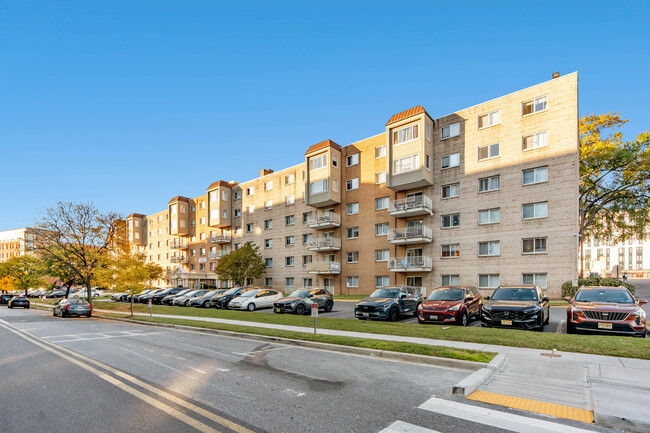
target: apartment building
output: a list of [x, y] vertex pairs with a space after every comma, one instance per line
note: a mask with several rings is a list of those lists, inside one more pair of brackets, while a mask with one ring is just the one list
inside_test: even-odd
[[423, 293], [443, 284], [474, 284], [487, 293], [500, 284], [537, 283], [551, 295], [559, 296], [561, 283], [575, 277], [577, 271], [578, 177], [579, 173], [578, 98], [578, 75], [573, 73], [437, 118], [421, 105], [390, 116], [381, 133], [343, 146], [329, 139], [308, 147], [301, 163], [278, 171], [262, 170], [258, 178], [243, 182], [216, 182], [208, 186], [204, 195], [194, 198], [174, 197], [164, 211], [151, 215], [132, 214], [127, 219], [132, 241], [152, 260], [173, 272], [175, 284], [193, 287], [229, 284], [218, 280], [213, 270], [221, 256], [249, 241], [258, 245], [267, 265], [266, 275], [255, 284], [288, 291], [294, 288], [320, 286], [336, 293], [365, 294], [388, 284], [406, 284], [422, 288]]
[[26, 240], [29, 245], [30, 238], [33, 234], [35, 229], [27, 227], [9, 230], [0, 231], [0, 262], [3, 262], [13, 257], [25, 256], [29, 249], [26, 245]]
[[587, 238], [583, 244], [583, 275], [587, 276], [593, 273], [603, 276], [616, 278], [617, 277], [622, 278], [624, 273], [629, 278], [650, 278], [650, 239], [641, 239], [631, 238], [624, 242], [614, 243], [609, 239], [602, 240], [595, 238]]

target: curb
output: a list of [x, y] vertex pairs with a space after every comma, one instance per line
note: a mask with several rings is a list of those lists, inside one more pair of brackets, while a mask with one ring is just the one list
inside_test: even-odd
[[494, 371], [489, 368], [481, 368], [470, 375], [456, 384], [452, 389], [452, 395], [459, 395], [466, 397], [472, 393], [481, 385], [488, 381], [492, 376]]
[[94, 317], [108, 320], [112, 320], [141, 325], [159, 327], [172, 328], [189, 331], [208, 333], [212, 334], [245, 339], [278, 343], [302, 347], [318, 349], [365, 356], [373, 358], [380, 358], [394, 361], [407, 362], [474, 371], [484, 366], [484, 363], [456, 359], [435, 357], [423, 355], [402, 353], [382, 350], [339, 345], [334, 344], [290, 339], [285, 338], [244, 333], [214, 329], [162, 323], [143, 322], [135, 320], [112, 317], [100, 315], [93, 315]]
[[507, 360], [507, 355], [502, 353], [501, 353], [496, 356], [488, 363], [487, 368], [491, 369], [491, 370], [496, 372], [498, 370], [504, 365], [506, 360]]

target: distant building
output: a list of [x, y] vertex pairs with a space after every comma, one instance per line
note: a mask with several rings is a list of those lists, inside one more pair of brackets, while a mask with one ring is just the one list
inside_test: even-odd
[[13, 257], [25, 256], [30, 250], [28, 246], [26, 248], [35, 232], [34, 228], [25, 227], [23, 228], [1, 231], [0, 232], [0, 262], [3, 262]]
[[584, 270], [583, 275], [597, 274], [603, 276], [616, 278], [618, 270], [618, 277], [622, 278], [624, 273], [630, 278], [650, 278], [650, 239], [640, 240], [634, 239], [630, 239], [623, 243], [614, 244], [610, 241], [589, 238], [585, 240], [583, 247], [583, 266]]

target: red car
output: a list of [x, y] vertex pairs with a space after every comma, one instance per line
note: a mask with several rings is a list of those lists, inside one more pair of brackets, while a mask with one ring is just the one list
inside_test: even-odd
[[482, 296], [474, 286], [448, 286], [435, 288], [424, 302], [419, 306], [417, 315], [419, 323], [437, 323], [441, 324], [450, 323], [466, 326], [471, 317], [479, 318]]
[[636, 300], [624, 286], [615, 287], [595, 286], [593, 287], [581, 287], [573, 298], [564, 298], [571, 304], [567, 310], [567, 333], [575, 333], [581, 331], [599, 332], [623, 335], [631, 335], [642, 338], [646, 336], [646, 313], [639, 306], [646, 304], [647, 300]]

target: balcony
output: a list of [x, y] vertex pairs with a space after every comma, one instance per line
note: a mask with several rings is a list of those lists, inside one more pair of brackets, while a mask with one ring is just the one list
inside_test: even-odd
[[412, 256], [410, 257], [395, 257], [389, 259], [388, 268], [389, 272], [428, 272], [432, 270], [432, 258], [425, 256]]
[[221, 251], [217, 251], [215, 252], [208, 252], [208, 258], [211, 260], [217, 260], [223, 258], [227, 253], [228, 252]]
[[341, 239], [333, 237], [325, 237], [311, 240], [307, 242], [307, 249], [311, 251], [336, 251], [340, 250], [341, 244]]
[[173, 263], [187, 263], [188, 261], [187, 257], [185, 256], [173, 256], [170, 258], [170, 262]]
[[309, 228], [322, 229], [326, 229], [338, 227], [340, 226], [340, 215], [332, 212], [324, 212], [313, 215], [307, 220], [307, 224]]
[[340, 262], [312, 262], [307, 265], [307, 269], [308, 273], [317, 274], [340, 274]]
[[388, 210], [389, 215], [402, 218], [407, 217], [425, 215], [433, 215], [432, 201], [429, 197], [423, 196], [419, 196], [415, 197], [412, 197], [396, 200], [390, 202], [389, 211]]
[[170, 248], [175, 249], [187, 249], [188, 247], [188, 246], [187, 242], [181, 242], [175, 241], [170, 244]]
[[388, 239], [390, 243], [400, 245], [405, 244], [428, 243], [432, 242], [432, 229], [425, 226], [418, 226], [414, 227], [409, 227], [392, 230], [389, 234]]
[[230, 243], [232, 238], [231, 239], [231, 235], [221, 234], [223, 235], [219, 235], [213, 236], [208, 237], [208, 241], [211, 243], [223, 244]]

